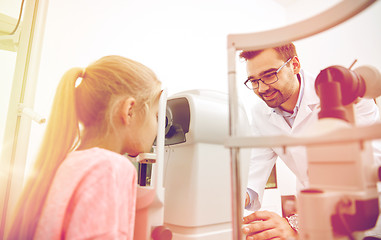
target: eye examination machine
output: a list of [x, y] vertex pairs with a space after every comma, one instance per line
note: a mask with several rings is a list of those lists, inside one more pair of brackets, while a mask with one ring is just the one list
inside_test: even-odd
[[377, 166], [374, 161], [371, 140], [380, 138], [381, 132], [381, 123], [365, 127], [356, 127], [354, 120], [353, 102], [359, 97], [375, 98], [381, 95], [381, 74], [376, 68], [369, 66], [361, 66], [352, 71], [346, 68], [338, 66], [332, 66], [321, 71], [316, 79], [315, 87], [321, 102], [321, 110], [319, 114], [319, 120], [305, 136], [308, 140], [303, 143], [307, 146], [307, 153], [309, 168], [310, 188], [302, 191], [299, 195], [300, 223], [302, 228], [301, 236], [305, 239], [329, 239], [333, 236], [339, 239], [347, 237], [354, 239], [361, 236], [361, 232], [375, 227], [379, 214], [379, 199], [377, 187], [377, 182], [381, 180], [381, 166]]
[[[165, 199], [165, 225], [172, 229], [175, 239], [183, 240], [192, 239], [228, 239], [231, 235], [231, 196], [230, 173], [230, 163], [229, 150], [224, 146], [224, 142], [228, 135], [228, 101], [227, 94], [206, 90], [194, 90], [177, 94], [168, 99], [167, 108], [165, 167], [164, 185], [166, 190]], [[241, 114], [242, 125], [246, 125], [245, 115]], [[241, 176], [245, 176], [243, 170]], [[241, 157], [248, 157], [246, 154]]]
[[[189, 240], [194, 239], [201, 240], [230, 239], [232, 234], [231, 219], [231, 211], [230, 157], [229, 150], [223, 145], [228, 135], [228, 95], [217, 91], [197, 89], [178, 93], [168, 98], [165, 116], [165, 147], [163, 167], [163, 201], [153, 200], [152, 206], [159, 205], [163, 208], [161, 232], [155, 239]], [[146, 169], [139, 174], [144, 175], [143, 179], [149, 179], [142, 185], [155, 185], [155, 181], [161, 181], [156, 177], [149, 177], [151, 171]], [[242, 109], [240, 117], [242, 124], [242, 131], [249, 129], [245, 114]], [[156, 171], [156, 165], [160, 162], [156, 161], [152, 166], [152, 175], [154, 176]], [[242, 176], [246, 176], [245, 172], [246, 167], [244, 162], [241, 169]], [[248, 159], [248, 151], [243, 151], [242, 157]], [[241, 189], [246, 189], [244, 184]], [[247, 183], [244, 179], [241, 183]], [[145, 191], [140, 187], [141, 192]], [[156, 148], [160, 148], [158, 143]]]

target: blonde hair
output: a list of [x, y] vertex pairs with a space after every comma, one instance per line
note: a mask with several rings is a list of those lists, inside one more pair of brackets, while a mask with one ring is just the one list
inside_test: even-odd
[[[34, 235], [51, 183], [58, 168], [68, 154], [76, 149], [80, 143], [104, 136], [115, 130], [112, 121], [120, 102], [127, 97], [132, 97], [136, 99], [137, 106], [141, 108], [141, 114], [145, 114], [147, 110], [158, 98], [161, 92], [161, 83], [150, 69], [138, 62], [119, 56], [106, 56], [89, 65], [86, 69], [74, 68], [66, 72], [62, 78], [57, 89], [48, 123], [41, 147], [34, 166], [34, 175], [29, 180], [21, 196], [13, 218], [12, 225], [7, 239], [32, 239]], [[80, 123], [83, 127], [83, 132], [80, 131]], [[78, 85], [77, 80], [82, 80]]]

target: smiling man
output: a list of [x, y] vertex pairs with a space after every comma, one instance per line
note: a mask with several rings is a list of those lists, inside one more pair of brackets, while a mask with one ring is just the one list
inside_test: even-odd
[[[314, 89], [315, 76], [308, 74], [301, 69], [301, 64], [297, 55], [294, 44], [290, 43], [279, 47], [255, 51], [243, 51], [239, 56], [246, 60], [248, 78], [244, 83], [248, 89], [252, 90], [262, 101], [258, 101], [251, 110], [253, 131], [256, 136], [286, 135], [290, 136], [304, 132], [318, 120], [319, 104], [320, 100]], [[243, 219], [246, 224], [242, 230], [247, 235], [246, 239], [287, 239], [297, 237], [296, 215], [286, 219], [273, 212], [259, 211], [261, 204], [266, 183], [277, 158], [281, 158], [295, 175], [297, 180], [297, 191], [308, 187], [307, 162], [305, 147], [291, 147], [285, 152], [280, 148], [273, 148], [253, 149], [251, 154], [245, 208], [255, 212]], [[357, 124], [364, 125], [372, 124], [379, 119], [378, 109], [373, 100], [363, 99], [355, 105]], [[381, 159], [381, 146], [376, 146], [376, 159]]]
[[[251, 58], [247, 63], [247, 71], [249, 76], [245, 83], [248, 88], [254, 90], [255, 93], [264, 100], [269, 107], [274, 108], [279, 107], [288, 112], [292, 112], [298, 98], [298, 94], [300, 86], [297, 76], [300, 70], [300, 63], [294, 51], [290, 51], [290, 54], [295, 54], [289, 58], [284, 62], [278, 56], [278, 52], [273, 49], [267, 49], [262, 52], [255, 58]], [[278, 81], [281, 78], [289, 79], [289, 81]], [[275, 67], [281, 65], [280, 67]]]

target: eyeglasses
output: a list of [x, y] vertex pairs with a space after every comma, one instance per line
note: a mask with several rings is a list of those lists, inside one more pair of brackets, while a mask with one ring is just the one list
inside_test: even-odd
[[265, 84], [268, 85], [272, 84], [278, 81], [279, 80], [277, 75], [281, 70], [281, 69], [289, 63], [292, 58], [291, 56], [280, 68], [279, 68], [274, 72], [273, 72], [266, 74], [261, 78], [257, 79], [253, 79], [253, 77], [248, 77], [248, 79], [244, 82], [245, 86], [251, 90], [256, 89], [259, 87], [259, 81], [260, 81]]

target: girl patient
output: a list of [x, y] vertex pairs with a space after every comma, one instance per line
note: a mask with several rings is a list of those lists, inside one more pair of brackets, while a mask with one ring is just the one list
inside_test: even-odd
[[138, 62], [118, 56], [108, 56], [102, 58], [85, 68], [73, 68], [65, 73], [58, 86], [42, 145], [30, 178], [24, 189], [13, 217], [13, 223], [6, 239], [133, 239], [136, 195], [136, 170], [132, 164], [123, 154], [135, 156], [143, 152], [150, 152], [157, 130], [158, 103], [161, 92], [161, 84], [151, 70]]

